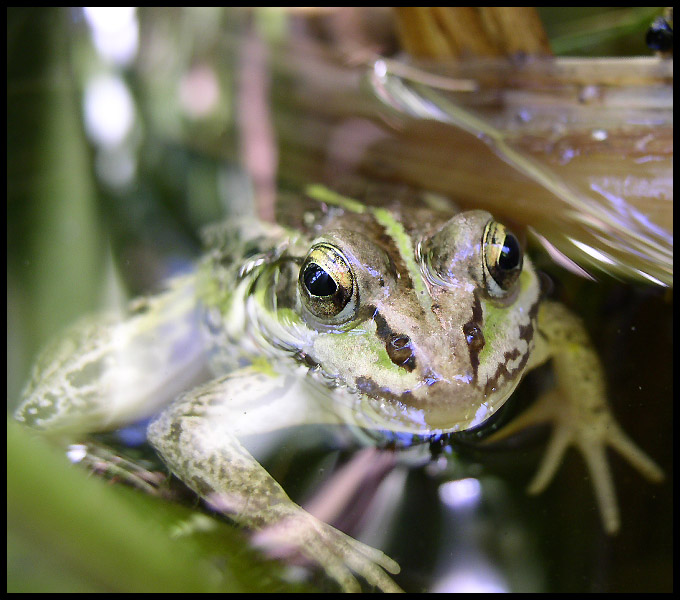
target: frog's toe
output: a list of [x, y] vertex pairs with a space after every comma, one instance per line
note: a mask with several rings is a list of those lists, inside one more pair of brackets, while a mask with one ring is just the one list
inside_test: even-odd
[[400, 569], [397, 563], [380, 551], [364, 544], [328, 526], [320, 537], [320, 542], [315, 553], [315, 559], [322, 564], [329, 576], [336, 580], [344, 592], [360, 592], [361, 588], [353, 574], [354, 572], [364, 578], [368, 584], [384, 592], [402, 592], [401, 588], [393, 581], [386, 571], [397, 574]]
[[282, 548], [292, 548], [298, 551], [307, 559], [320, 565], [326, 574], [337, 583], [343, 592], [356, 593], [361, 592], [361, 587], [354, 574], [364, 578], [368, 584], [384, 592], [398, 592], [402, 591], [386, 572], [399, 573], [399, 565], [380, 551], [356, 540], [306, 513], [301, 511], [293, 516], [258, 531], [254, 536], [254, 541], [257, 546], [279, 555]]
[[660, 467], [635, 444], [615, 422], [609, 424], [607, 431], [607, 441], [610, 446], [616, 450], [635, 468], [645, 477], [651, 481], [656, 483], [661, 482], [664, 478], [664, 474]]
[[560, 419], [559, 411], [564, 409], [558, 399], [558, 392], [555, 390], [550, 390], [542, 395], [529, 407], [509, 423], [505, 425], [491, 435], [486, 438], [485, 442], [492, 443], [506, 439], [519, 432], [531, 427], [552, 422], [558, 422]]
[[528, 493], [534, 495], [538, 494], [544, 491], [555, 475], [561, 463], [566, 450], [573, 441], [573, 436], [571, 431], [565, 426], [556, 425], [554, 429], [541, 463], [537, 472], [527, 489]]
[[361, 588], [357, 580], [352, 573], [351, 570], [341, 563], [336, 561], [326, 561], [324, 565], [326, 574], [332, 579], [336, 581], [342, 591], [348, 593], [361, 593]]
[[610, 466], [606, 456], [606, 440], [589, 440], [577, 439], [576, 444], [584, 459], [591, 477], [593, 486], [604, 527], [607, 533], [614, 534], [619, 530], [620, 524], [619, 510]]
[[400, 588], [385, 571], [395, 574], [399, 573], [400, 567], [396, 562], [380, 551], [355, 540], [351, 539], [351, 548], [345, 550], [345, 560], [352, 570], [364, 577], [368, 583], [384, 592], [403, 592]]

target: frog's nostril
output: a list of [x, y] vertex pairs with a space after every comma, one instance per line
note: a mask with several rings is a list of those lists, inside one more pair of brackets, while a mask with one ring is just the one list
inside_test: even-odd
[[392, 333], [386, 341], [386, 350], [392, 362], [396, 365], [404, 368], [411, 373], [416, 365], [415, 357], [411, 343], [410, 337]]
[[468, 346], [470, 361], [475, 377], [477, 376], [477, 371], [479, 363], [479, 355], [485, 345], [485, 340], [482, 328], [476, 321], [473, 320], [463, 325], [462, 327]]
[[485, 339], [481, 328], [475, 321], [471, 321], [462, 326], [470, 351], [477, 353], [482, 350], [485, 344]]

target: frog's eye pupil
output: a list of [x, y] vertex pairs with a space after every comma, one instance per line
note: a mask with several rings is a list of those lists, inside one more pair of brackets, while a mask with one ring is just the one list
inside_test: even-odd
[[502, 270], [509, 271], [515, 269], [520, 265], [521, 259], [521, 252], [518, 240], [513, 234], [507, 234], [503, 243], [503, 246], [498, 259], [498, 265]]
[[307, 289], [312, 295], [321, 297], [333, 295], [337, 289], [337, 285], [331, 276], [323, 269], [314, 263], [310, 263], [305, 270], [303, 278]]
[[521, 273], [523, 260], [523, 253], [518, 238], [501, 224], [492, 220], [486, 226], [483, 239], [484, 251], [484, 269], [489, 276], [487, 280], [487, 290], [493, 296], [501, 298], [512, 291]]
[[358, 301], [357, 289], [352, 270], [346, 258], [338, 248], [331, 244], [325, 242], [321, 242], [314, 245], [303, 262], [299, 274], [298, 282], [300, 293], [300, 299], [306, 311], [321, 323], [335, 325], [347, 322], [354, 317]]

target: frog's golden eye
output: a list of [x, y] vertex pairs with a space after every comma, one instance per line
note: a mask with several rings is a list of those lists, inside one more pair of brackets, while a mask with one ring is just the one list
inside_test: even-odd
[[483, 243], [484, 268], [487, 290], [490, 295], [497, 297], [505, 296], [512, 290], [515, 283], [518, 279], [522, 269], [523, 255], [519, 241], [516, 236], [501, 224], [492, 220], [487, 225], [484, 232]]
[[354, 315], [356, 305], [355, 290], [355, 280], [347, 261], [341, 252], [331, 244], [321, 243], [313, 247], [303, 262], [299, 277], [299, 284], [302, 300], [307, 309], [316, 317], [335, 324], [341, 323], [351, 319]]

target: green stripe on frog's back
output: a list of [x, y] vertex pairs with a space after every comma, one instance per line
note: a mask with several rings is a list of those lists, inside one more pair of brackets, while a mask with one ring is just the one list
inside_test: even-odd
[[305, 191], [308, 196], [313, 199], [328, 204], [341, 207], [348, 211], [360, 214], [367, 212], [367, 207], [357, 201], [337, 193], [319, 184], [308, 185]]
[[432, 306], [431, 298], [424, 284], [420, 268], [416, 260], [411, 237], [407, 234], [401, 222], [395, 219], [389, 211], [383, 208], [375, 208], [370, 210], [378, 223], [384, 227], [385, 231], [394, 242], [404, 263], [407, 267], [416, 296], [423, 309], [430, 310]]
[[316, 184], [308, 186], [306, 192], [309, 197], [318, 201], [340, 207], [350, 212], [361, 214], [371, 214], [379, 225], [383, 228], [385, 233], [392, 241], [405, 267], [418, 300], [423, 309], [429, 311], [432, 306], [432, 300], [424, 284], [421, 271], [416, 259], [411, 238], [404, 228], [402, 223], [394, 217], [390, 211], [384, 208], [366, 206], [357, 201], [339, 194], [320, 185]]

